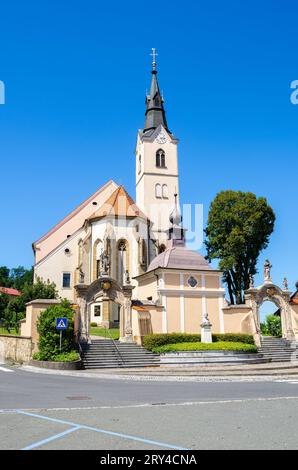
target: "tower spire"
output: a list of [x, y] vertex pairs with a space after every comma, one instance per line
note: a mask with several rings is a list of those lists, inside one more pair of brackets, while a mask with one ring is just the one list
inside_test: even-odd
[[168, 128], [163, 104], [164, 102], [162, 95], [161, 95], [157, 79], [156, 61], [157, 53], [155, 48], [152, 48], [152, 75], [150, 91], [149, 95], [146, 94], [146, 102], [145, 123], [143, 131], [144, 133], [150, 130], [156, 129], [160, 124], [169, 132], [170, 132]]
[[156, 69], [156, 58], [158, 54], [156, 52], [156, 48], [152, 48], [152, 53], [150, 54], [152, 57], [152, 71], [155, 71]]

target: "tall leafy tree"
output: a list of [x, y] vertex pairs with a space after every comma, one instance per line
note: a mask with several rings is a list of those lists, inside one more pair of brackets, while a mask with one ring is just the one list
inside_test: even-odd
[[12, 285], [12, 281], [10, 277], [10, 269], [6, 266], [0, 266], [0, 287], [11, 287]]
[[24, 286], [33, 284], [33, 268], [29, 269], [24, 268], [23, 266], [19, 266], [19, 267], [11, 269], [10, 273], [10, 277], [12, 282], [13, 287], [21, 291], [23, 290]]
[[268, 204], [266, 198], [262, 197], [258, 198], [254, 193], [228, 190], [220, 192], [211, 204], [207, 223], [205, 244], [207, 249], [207, 260], [219, 259], [219, 268], [224, 272], [224, 280], [227, 285], [231, 303], [244, 304], [244, 290], [249, 289], [250, 275], [256, 274], [256, 267], [259, 255], [268, 245], [270, 236], [274, 230], [275, 216], [273, 209]]

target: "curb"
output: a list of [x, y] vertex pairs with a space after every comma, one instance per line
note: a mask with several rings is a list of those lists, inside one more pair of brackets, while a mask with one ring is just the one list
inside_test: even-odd
[[248, 375], [215, 375], [191, 375], [187, 376], [179, 375], [151, 375], [153, 376], [145, 375], [134, 375], [134, 373], [128, 374], [126, 375], [101, 373], [97, 374], [88, 372], [76, 371], [54, 370], [39, 368], [34, 366], [26, 365], [20, 367], [19, 370], [40, 374], [46, 374], [79, 378], [88, 378], [103, 380], [141, 381], [154, 382], [154, 381], [158, 382], [162, 381], [169, 382], [226, 382], [232, 381], [237, 382], [276, 381], [281, 380], [298, 380], [298, 370], [292, 373], [290, 371], [283, 374], [277, 371], [273, 374], [255, 375], [254, 374]]

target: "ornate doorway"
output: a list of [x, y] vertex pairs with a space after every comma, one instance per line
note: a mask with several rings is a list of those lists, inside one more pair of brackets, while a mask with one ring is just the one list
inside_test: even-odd
[[128, 279], [122, 288], [117, 281], [106, 275], [104, 275], [89, 285], [79, 284], [75, 287], [77, 294], [77, 302], [79, 306], [79, 311], [80, 325], [79, 329], [80, 333], [80, 342], [90, 342], [90, 323], [92, 308], [100, 303], [102, 311], [102, 324], [108, 327], [111, 320], [109, 306], [112, 302], [119, 305], [119, 315], [120, 341], [125, 342], [133, 342], [131, 299], [133, 287]]
[[295, 336], [293, 330], [291, 313], [290, 302], [291, 293], [288, 289], [288, 285], [286, 279], [284, 281], [283, 289], [272, 283], [270, 272], [272, 266], [267, 259], [264, 266], [264, 284], [256, 288], [253, 286], [253, 280], [251, 281], [251, 285], [245, 296], [246, 300], [251, 306], [255, 332], [260, 338], [261, 334], [261, 328], [260, 309], [263, 304], [268, 301], [274, 303], [280, 312], [282, 331], [282, 337], [288, 340], [295, 340]]

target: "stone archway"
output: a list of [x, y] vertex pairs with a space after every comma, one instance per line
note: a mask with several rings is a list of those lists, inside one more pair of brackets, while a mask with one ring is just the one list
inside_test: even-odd
[[255, 334], [260, 338], [261, 334], [260, 307], [267, 301], [274, 303], [280, 311], [282, 330], [282, 337], [288, 340], [295, 340], [295, 336], [293, 330], [290, 303], [290, 291], [282, 289], [276, 285], [275, 286], [270, 279], [265, 281], [263, 285], [257, 288], [252, 287], [246, 291], [246, 302], [250, 303], [252, 310], [252, 315], [254, 324]]
[[90, 311], [91, 305], [97, 302], [102, 302], [103, 304], [112, 301], [120, 305], [120, 319], [119, 323], [120, 329], [120, 341], [125, 342], [133, 342], [131, 300], [133, 287], [128, 279], [126, 284], [122, 287], [112, 278], [106, 275], [104, 275], [93, 282], [91, 285], [79, 284], [75, 286], [77, 297], [77, 301], [79, 308], [80, 327], [79, 328], [79, 339], [81, 343], [90, 342]]

